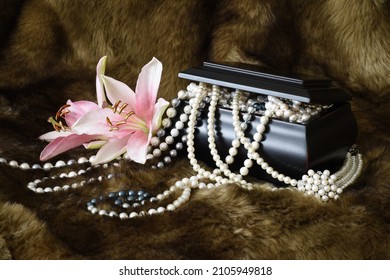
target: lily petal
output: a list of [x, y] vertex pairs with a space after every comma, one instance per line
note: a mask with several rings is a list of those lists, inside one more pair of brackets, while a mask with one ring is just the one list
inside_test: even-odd
[[126, 103], [130, 106], [127, 108], [125, 108], [129, 111], [134, 110], [135, 102], [136, 99], [134, 91], [132, 89], [122, 82], [108, 76], [106, 76], [102, 75], [101, 77], [103, 81], [107, 96], [112, 105], [119, 101], [125, 103]]
[[97, 72], [96, 79], [96, 85], [97, 97], [98, 105], [101, 107], [103, 107], [103, 105], [106, 100], [105, 92], [104, 90], [103, 81], [101, 77], [105, 72], [107, 56], [103, 56], [99, 61], [97, 65], [96, 72]]
[[99, 150], [91, 164], [96, 165], [96, 164], [105, 163], [110, 161], [116, 158], [122, 154], [126, 152], [126, 146], [128, 139], [129, 138], [122, 138], [120, 139], [116, 139], [114, 140], [112, 139], [103, 146]]
[[39, 136], [40, 141], [41, 140], [43, 140], [51, 142], [52, 141], [58, 138], [63, 137], [65, 137], [74, 134], [73, 132], [69, 131], [51, 131]]
[[140, 73], [137, 81], [136, 90], [136, 99], [135, 112], [138, 116], [146, 121], [152, 120], [154, 108], [154, 105], [156, 101], [162, 72], [162, 65], [160, 61], [155, 58], [153, 58], [150, 62], [143, 67]]
[[83, 145], [86, 149], [98, 149], [100, 148], [108, 142], [108, 140], [95, 140], [97, 141], [92, 141]]
[[82, 116], [89, 111], [98, 110], [99, 108], [98, 104], [95, 103], [90, 101], [79, 101], [73, 102], [70, 100], [68, 100], [67, 104], [71, 106], [66, 109], [70, 112], [64, 115], [64, 117], [67, 124], [70, 127]]
[[127, 144], [127, 153], [131, 160], [132, 160], [138, 163], [144, 164], [146, 161], [147, 148], [151, 138], [151, 131], [149, 131], [149, 135], [148, 135], [141, 131], [135, 131], [130, 137]]
[[154, 106], [154, 111], [152, 123], [152, 128], [153, 132], [160, 128], [161, 127], [161, 123], [162, 117], [164, 113], [169, 105], [169, 102], [162, 98], [159, 98], [157, 102]]
[[57, 138], [48, 144], [43, 150], [40, 155], [40, 159], [41, 161], [45, 161], [61, 153], [65, 152], [69, 150], [77, 147], [83, 144], [92, 140], [97, 136], [93, 135], [82, 135], [72, 134], [65, 137], [61, 137]]
[[100, 110], [91, 111], [85, 114], [77, 121], [76, 121], [72, 127], [72, 131], [78, 134], [98, 134], [103, 135], [109, 137], [110, 127], [106, 119], [108, 117], [113, 117], [114, 114], [111, 109], [98, 109]]

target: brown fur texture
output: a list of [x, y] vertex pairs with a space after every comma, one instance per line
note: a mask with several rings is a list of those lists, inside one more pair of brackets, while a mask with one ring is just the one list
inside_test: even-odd
[[[201, 64], [205, 60], [246, 62], [306, 73], [327, 75], [353, 95], [353, 109], [359, 128], [357, 143], [364, 154], [364, 171], [359, 181], [345, 192], [340, 200], [325, 204], [291, 190], [271, 191], [263, 187], [270, 183], [255, 181], [255, 191], [246, 191], [235, 185], [194, 191], [189, 202], [175, 212], [126, 221], [91, 215], [85, 208], [85, 203], [93, 197], [125, 188], [143, 188], [156, 194], [192, 171], [185, 157], [162, 170], [150, 170], [150, 166], [123, 162], [118, 169], [96, 169], [92, 175], [120, 172], [124, 175], [112, 181], [94, 184], [67, 192], [43, 195], [31, 193], [25, 186], [31, 179], [45, 176], [43, 171], [20, 171], [4, 165], [0, 165], [0, 259], [390, 259], [390, 156], [389, 152], [390, 32], [390, 2], [385, 0], [343, 1], [330, 0], [312, 1], [231, 0], [199, 1], [144, 1], [23, 0], [0, 2], [0, 105], [0, 157], [35, 163], [44, 144], [36, 140], [39, 135], [51, 129], [45, 120], [68, 100], [95, 99], [95, 66], [101, 56], [108, 55], [107, 73], [133, 88], [140, 68], [154, 56], [163, 62], [164, 70], [159, 95], [169, 100], [188, 83], [176, 77], [179, 71]], [[90, 153], [81, 148], [58, 157], [65, 160]]]

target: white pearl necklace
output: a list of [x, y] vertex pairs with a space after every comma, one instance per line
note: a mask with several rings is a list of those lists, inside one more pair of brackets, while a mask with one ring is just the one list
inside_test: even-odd
[[[186, 91], [179, 91], [178, 98], [172, 101], [172, 107], [167, 110], [166, 117], [162, 122], [164, 129], [160, 129], [155, 137], [151, 139], [147, 160], [161, 158], [164, 152], [170, 152], [166, 157], [151, 168], [161, 168], [171, 162], [171, 157], [175, 157], [184, 147], [183, 143], [187, 144], [187, 156], [196, 175], [179, 180], [166, 191], [142, 202], [151, 203], [162, 202], [174, 196], [178, 192], [182, 193], [168, 205], [141, 211], [136, 211], [139, 203], [130, 204], [124, 203], [122, 212], [111, 211], [101, 208], [95, 202], [88, 204], [87, 209], [94, 214], [125, 219], [157, 214], [175, 210], [188, 201], [191, 194], [191, 189], [214, 188], [229, 183], [236, 183], [244, 189], [253, 190], [253, 184], [243, 179], [249, 173], [249, 169], [255, 164], [259, 165], [265, 172], [286, 185], [291, 189], [295, 189], [308, 195], [313, 195], [324, 201], [331, 199], [337, 199], [346, 187], [354, 183], [362, 171], [363, 164], [361, 155], [352, 149], [347, 155], [344, 163], [341, 169], [333, 174], [326, 170], [322, 172], [310, 170], [298, 180], [289, 177], [273, 169], [261, 156], [257, 151], [260, 147], [263, 136], [270, 119], [277, 118], [292, 122], [304, 123], [316, 116], [323, 110], [330, 106], [311, 106], [301, 107], [299, 102], [292, 101], [290, 106], [285, 102], [275, 97], [268, 96], [260, 120], [252, 140], [245, 136], [246, 125], [251, 119], [251, 114], [255, 112], [253, 100], [248, 99], [248, 95], [237, 90], [231, 94], [226, 90], [214, 85], [211, 90], [202, 82], [197, 86], [191, 82]], [[93, 169], [100, 168], [108, 168], [108, 163], [84, 168], [35, 180], [28, 183], [27, 187], [35, 193], [46, 193], [63, 191], [84, 186], [91, 183], [114, 179], [115, 175], [110, 173], [106, 175], [52, 187], [44, 186], [47, 181], [66, 178], [74, 180], [78, 176], [82, 175]], [[233, 123], [236, 139], [232, 140], [228, 155], [223, 162], [218, 152], [215, 141], [215, 113], [218, 105], [227, 106], [229, 98], [231, 103]], [[199, 165], [195, 155], [195, 131], [197, 119], [200, 115], [200, 110], [208, 103], [207, 133], [210, 151], [217, 168], [212, 171], [207, 171]], [[78, 165], [82, 166], [90, 164], [94, 156], [89, 159], [84, 157], [66, 162], [59, 160], [55, 164], [47, 163], [43, 165], [37, 164], [19, 163], [14, 160], [9, 161], [0, 157], [0, 163], [23, 170], [40, 169], [47, 171]], [[238, 153], [238, 149], [242, 144], [246, 150], [248, 158], [244, 162], [238, 173], [232, 172], [228, 166], [234, 162], [234, 158]], [[188, 100], [189, 105], [185, 106], [177, 121], [173, 124], [172, 119], [176, 117], [178, 113], [176, 109], [182, 100]], [[240, 122], [240, 109], [247, 110], [243, 123]], [[187, 123], [187, 134], [181, 137], [181, 142], [176, 140], [184, 129]], [[119, 167], [119, 160], [127, 159], [126, 155], [111, 164]], [[175, 149], [169, 149], [171, 145], [175, 145]], [[127, 212], [128, 207], [135, 211]]]

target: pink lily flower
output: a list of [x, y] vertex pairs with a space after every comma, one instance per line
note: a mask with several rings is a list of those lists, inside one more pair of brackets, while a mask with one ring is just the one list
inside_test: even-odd
[[[97, 107], [84, 104], [78, 106], [65, 115], [65, 119], [70, 129], [60, 133], [59, 137], [49, 144], [42, 153], [41, 158], [47, 158], [82, 144], [87, 148], [100, 148], [92, 164], [104, 163], [112, 160], [126, 152], [132, 160], [142, 164], [146, 162], [146, 153], [151, 137], [161, 125], [161, 119], [169, 103], [161, 98], [156, 102], [158, 90], [162, 72], [162, 64], [155, 58], [142, 68], [138, 78], [135, 92], [129, 88], [126, 84], [105, 75], [106, 57], [102, 57], [97, 66], [96, 88], [98, 104], [93, 103]], [[56, 135], [54, 131], [40, 137], [47, 140]], [[68, 139], [72, 143], [67, 143]]]
[[[50, 117], [49, 121], [54, 125], [55, 130], [44, 134], [39, 137], [39, 139], [51, 142], [43, 149], [40, 156], [40, 160], [45, 161], [57, 155], [73, 148], [75, 148], [94, 139], [98, 139], [99, 135], [79, 135], [73, 132], [71, 128], [78, 119], [87, 112], [100, 109], [96, 103], [88, 101], [81, 101], [73, 102], [68, 99], [66, 105], [62, 106], [57, 113], [55, 119]], [[56, 121], [60, 118], [64, 118], [66, 125], [65, 125], [60, 121]]]

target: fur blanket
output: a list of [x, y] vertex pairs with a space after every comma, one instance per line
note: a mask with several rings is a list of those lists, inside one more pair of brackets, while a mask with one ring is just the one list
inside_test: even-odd
[[[122, 162], [119, 167], [95, 170], [93, 176], [113, 172], [124, 174], [121, 178], [60, 193], [36, 194], [25, 188], [28, 181], [48, 175], [41, 170], [19, 170], [0, 163], [0, 259], [390, 259], [390, 155], [389, 151], [390, 36], [390, 0], [343, 1], [201, 0], [197, 1], [47, 0], [4, 0], [0, 4], [0, 157], [21, 162], [35, 163], [45, 144], [37, 140], [38, 136], [52, 129], [46, 121], [66, 100], [95, 99], [95, 66], [100, 57], [108, 55], [107, 73], [133, 88], [140, 68], [154, 56], [164, 63], [164, 70], [159, 95], [169, 100], [188, 83], [176, 77], [179, 71], [201, 64], [204, 60], [245, 62], [309, 74], [326, 75], [353, 95], [352, 105], [359, 129], [357, 143], [364, 156], [364, 171], [358, 182], [342, 194], [341, 199], [325, 204], [294, 191], [284, 190], [273, 192], [263, 188], [266, 182], [255, 181], [255, 191], [246, 191], [232, 184], [216, 189], [205, 189], [194, 191], [189, 202], [174, 212], [131, 220], [112, 219], [90, 214], [84, 204], [94, 197], [125, 188], [141, 188], [157, 193], [192, 171], [186, 158], [179, 159], [165, 169], [151, 170], [149, 165]], [[91, 154], [82, 149], [77, 149], [58, 157], [64, 160]]]

